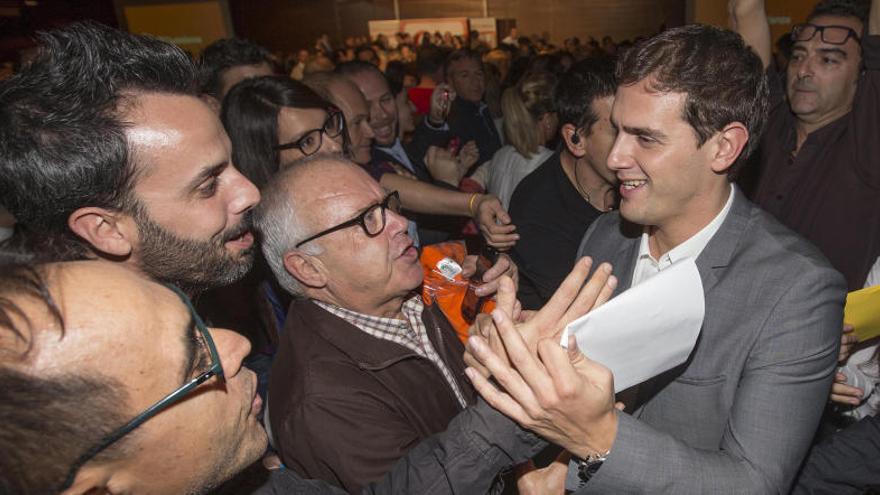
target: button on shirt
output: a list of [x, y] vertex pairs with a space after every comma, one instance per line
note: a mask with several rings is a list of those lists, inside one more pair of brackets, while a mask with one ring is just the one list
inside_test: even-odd
[[422, 313], [425, 308], [420, 296], [415, 295], [404, 302], [402, 309], [402, 313], [405, 319], [386, 318], [363, 314], [325, 302], [313, 300], [315, 304], [353, 325], [371, 336], [401, 345], [432, 362], [441, 372], [462, 408], [467, 407], [467, 403], [459, 386], [445, 362], [438, 355], [431, 342], [422, 319]]
[[730, 192], [726, 204], [711, 222], [690, 238], [664, 254], [657, 260], [650, 254], [648, 229], [642, 234], [638, 257], [634, 271], [631, 285], [635, 286], [647, 280], [678, 261], [688, 258], [697, 258], [723, 223], [731, 207], [735, 193], [735, 188], [730, 187]]

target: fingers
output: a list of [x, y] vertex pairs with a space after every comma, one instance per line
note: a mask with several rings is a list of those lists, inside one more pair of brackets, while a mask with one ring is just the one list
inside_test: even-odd
[[516, 296], [516, 288], [512, 280], [506, 276], [502, 276], [500, 279], [480, 287], [475, 292], [480, 296], [485, 296], [478, 291], [486, 285], [495, 285], [497, 289], [496, 296], [496, 308], [506, 313], [511, 319], [515, 320], [516, 307], [518, 303]]
[[509, 417], [519, 424], [524, 426], [530, 424], [528, 416], [518, 402], [513, 399], [509, 394], [501, 391], [496, 387], [485, 377], [478, 372], [473, 368], [466, 368], [465, 372], [475, 389], [489, 405], [503, 414]]
[[499, 278], [510, 270], [512, 263], [509, 257], [504, 255], [498, 257], [495, 263], [484, 273], [482, 281], [485, 282], [490, 282]]
[[565, 278], [551, 298], [537, 313], [529, 323], [533, 330], [539, 332], [555, 331], [557, 322], [561, 319], [571, 304], [576, 298], [583, 283], [587, 276], [592, 265], [592, 258], [584, 257], [577, 261], [569, 275]]
[[[530, 392], [534, 395], [542, 395], [551, 390], [552, 381], [534, 352], [535, 342], [527, 343], [523, 335], [513, 324], [508, 315], [495, 309], [492, 313], [494, 323], [507, 354], [508, 359], [518, 374], [520, 379], [526, 384]], [[507, 385], [500, 376], [495, 375], [501, 384], [516, 397], [513, 390], [507, 389]], [[515, 380], [514, 385], [520, 385]], [[531, 410], [526, 406], [527, 411]]]
[[476, 255], [466, 255], [461, 265], [462, 271], [461, 273], [462, 277], [469, 279], [476, 271], [478, 258]]
[[556, 331], [558, 333], [563, 329], [572, 321], [584, 315], [593, 309], [599, 301], [600, 295], [604, 299], [600, 304], [605, 302], [613, 292], [617, 285], [616, 277], [611, 276], [612, 268], [610, 264], [606, 263], [602, 263], [595, 271], [586, 284], [581, 287], [577, 296], [557, 324]]
[[[525, 344], [517, 330], [503, 312], [496, 310], [492, 312], [495, 329], [498, 333], [505, 352], [496, 353], [490, 347], [487, 341], [479, 337], [472, 337], [468, 339], [467, 348], [480, 363], [487, 368], [504, 390], [520, 404], [536, 404], [534, 394], [520, 372], [534, 371], [536, 367], [533, 356], [526, 349]], [[505, 353], [505, 357], [510, 359], [515, 369], [499, 356]], [[519, 363], [512, 360], [518, 359]]]
[[490, 375], [489, 370], [481, 365], [470, 353], [471, 352], [466, 351], [463, 357], [465, 364], [473, 369], [482, 376], [488, 378]]
[[609, 404], [613, 403], [613, 376], [610, 370], [601, 364], [586, 357], [579, 349], [573, 336], [570, 336], [568, 349], [563, 348], [555, 339], [543, 339], [538, 342], [537, 353], [553, 384], [553, 388], [561, 398], [569, 398], [590, 392], [591, 388], [583, 386], [585, 380], [601, 393], [609, 397]]
[[497, 225], [493, 223], [488, 223], [480, 222], [479, 227], [484, 238], [489, 246], [499, 251], [504, 251], [508, 250], [514, 246], [519, 238], [519, 235], [515, 233], [516, 227], [512, 225]]
[[861, 389], [840, 383], [833, 383], [831, 391], [830, 399], [834, 402], [847, 405], [856, 406], [860, 404], [863, 396], [863, 392]]
[[508, 315], [513, 315], [513, 304], [516, 298], [516, 283], [512, 277], [516, 275], [516, 271], [515, 266], [508, 256], [504, 255], [498, 257], [496, 263], [485, 272], [482, 279], [483, 284], [475, 289], [475, 294], [481, 297], [489, 296], [499, 290], [500, 286], [501, 277], [506, 275], [510, 282], [508, 289], [510, 292], [504, 295], [512, 297], [511, 306], [507, 307], [509, 311], [505, 310]]

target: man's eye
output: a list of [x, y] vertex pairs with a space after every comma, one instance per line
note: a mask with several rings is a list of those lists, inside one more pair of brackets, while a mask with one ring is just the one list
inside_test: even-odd
[[839, 63], [839, 61], [833, 58], [827, 57], [823, 57], [822, 62], [823, 60], [823, 64], [828, 65], [835, 65]]
[[655, 144], [656, 140], [647, 136], [639, 135], [641, 136], [637, 136], [637, 140], [642, 144], [644, 145], [648, 145]]
[[201, 196], [205, 197], [209, 197], [213, 196], [216, 192], [218, 185], [218, 177], [212, 177], [201, 186], [198, 191]]

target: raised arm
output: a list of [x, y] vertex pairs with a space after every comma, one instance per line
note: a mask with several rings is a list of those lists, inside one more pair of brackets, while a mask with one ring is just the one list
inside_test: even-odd
[[[766, 13], [764, 0], [730, 0], [728, 6], [730, 28], [742, 36], [747, 44], [759, 55], [766, 69], [772, 60], [772, 43], [769, 25]], [[875, 4], [879, 0], [874, 0]]]

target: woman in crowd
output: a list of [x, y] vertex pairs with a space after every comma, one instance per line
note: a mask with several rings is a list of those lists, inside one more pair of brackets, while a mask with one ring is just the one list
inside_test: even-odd
[[318, 152], [341, 152], [344, 148], [344, 119], [341, 112], [301, 82], [282, 77], [268, 76], [247, 80], [235, 86], [225, 98], [221, 114], [221, 119], [231, 139], [233, 161], [242, 173], [259, 188], [263, 187], [282, 164]]
[[528, 74], [522, 78], [516, 86], [509, 88], [503, 93], [501, 103], [504, 118], [503, 127], [507, 145], [498, 150], [490, 161], [480, 166], [470, 178], [483, 185], [486, 191], [499, 197], [506, 210], [512, 195], [518, 183], [548, 158], [553, 152], [544, 146], [555, 138], [558, 126], [554, 103], [554, 94], [556, 79], [552, 74], [544, 72]]

